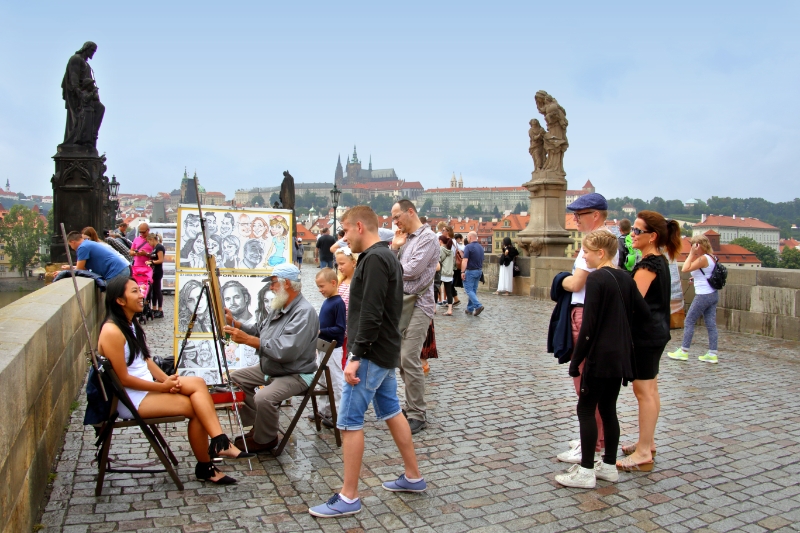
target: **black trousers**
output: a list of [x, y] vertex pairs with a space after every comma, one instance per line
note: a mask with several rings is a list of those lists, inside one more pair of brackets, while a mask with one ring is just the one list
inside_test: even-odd
[[162, 291], [161, 282], [163, 278], [163, 272], [160, 274], [154, 272], [153, 279], [148, 298], [152, 306], [162, 310], [163, 304], [163, 295]]
[[607, 464], [615, 464], [620, 435], [620, 428], [616, 410], [616, 404], [621, 386], [622, 378], [600, 378], [588, 376], [583, 376], [577, 407], [577, 412], [580, 429], [582, 455], [581, 466], [585, 468], [594, 468], [594, 452], [598, 434], [597, 423], [595, 417], [595, 410], [598, 410], [604, 426], [605, 452], [603, 462]]
[[441, 283], [444, 285], [445, 289], [446, 300], [447, 304], [452, 304], [453, 302], [453, 294], [454, 290], [452, 281], [448, 282], [444, 281]]

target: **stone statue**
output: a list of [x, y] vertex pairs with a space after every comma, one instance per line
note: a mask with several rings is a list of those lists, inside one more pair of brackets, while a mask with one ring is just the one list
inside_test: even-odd
[[544, 116], [548, 131], [544, 135], [544, 149], [546, 153], [546, 160], [543, 170], [552, 171], [562, 175], [566, 175], [563, 166], [563, 155], [569, 146], [566, 134], [568, 123], [566, 116], [566, 112], [551, 95], [544, 91], [538, 91], [535, 96], [537, 110]]
[[295, 194], [294, 179], [288, 171], [283, 172], [284, 177], [279, 194], [279, 198], [283, 208], [286, 209], [294, 210], [295, 204]]
[[530, 124], [529, 135], [530, 141], [529, 154], [532, 156], [535, 170], [539, 170], [544, 168], [545, 161], [544, 136], [546, 132], [537, 119], [533, 119], [528, 123]]
[[98, 132], [103, 119], [105, 108], [99, 99], [98, 89], [95, 83], [93, 72], [87, 61], [92, 58], [97, 49], [97, 45], [88, 40], [69, 60], [62, 83], [62, 94], [67, 112], [67, 120], [63, 145], [79, 145], [96, 150]]

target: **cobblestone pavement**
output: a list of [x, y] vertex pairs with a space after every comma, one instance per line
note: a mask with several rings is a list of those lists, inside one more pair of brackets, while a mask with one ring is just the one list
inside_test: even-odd
[[[181, 427], [166, 436], [181, 461], [179, 471], [187, 490], [176, 491], [166, 475], [108, 475], [103, 497], [94, 498], [93, 431], [82, 426], [84, 398], [73, 416], [57, 470], [57, 479], [42, 519], [48, 531], [91, 532], [136, 530], [165, 532], [232, 531], [522, 531], [797, 531], [800, 523], [800, 449], [800, 343], [721, 332], [720, 365], [702, 364], [695, 359], [707, 339], [702, 331], [697, 335], [692, 360], [680, 363], [663, 357], [661, 371], [662, 410], [657, 432], [658, 456], [653, 473], [621, 474], [619, 483], [599, 482], [595, 490], [561, 489], [552, 478], [567, 467], [554, 459], [578, 433], [573, 386], [566, 369], [545, 353], [547, 325], [552, 307], [549, 302], [481, 294], [486, 309], [480, 317], [468, 316], [458, 307], [452, 317], [437, 317], [436, 328], [440, 359], [432, 361], [428, 385], [430, 426], [414, 438], [422, 469], [430, 488], [426, 494], [386, 493], [379, 484], [402, 473], [402, 464], [387, 429], [372, 417], [366, 425], [366, 452], [360, 488], [365, 509], [357, 516], [319, 521], [308, 514], [307, 507], [321, 503], [341, 487], [342, 456], [329, 429], [319, 433], [303, 418], [281, 458], [263, 455], [250, 472], [246, 463], [223, 467], [241, 481], [229, 488], [204, 485], [193, 478], [194, 462]], [[149, 452], [141, 436], [131, 429], [117, 439], [111, 453], [128, 459], [143, 459]], [[636, 404], [630, 387], [621, 392], [619, 406], [624, 443], [635, 439]], [[171, 350], [171, 319], [146, 326], [156, 354]], [[317, 307], [322, 302], [313, 285], [313, 265], [304, 269], [305, 294]], [[679, 346], [678, 331], [668, 349]], [[283, 423], [286, 427], [290, 410], [286, 408]]]

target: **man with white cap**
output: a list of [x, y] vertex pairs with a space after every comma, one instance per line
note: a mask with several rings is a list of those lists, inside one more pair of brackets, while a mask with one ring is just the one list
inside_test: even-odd
[[[589, 268], [585, 259], [583, 248], [576, 257], [571, 275], [563, 279], [562, 286], [565, 290], [573, 293], [571, 303], [570, 313], [573, 341], [575, 343], [582, 324], [585, 295], [585, 286], [588, 275], [596, 269]], [[604, 229], [609, 231], [605, 224], [608, 213], [608, 205], [606, 200], [601, 194], [591, 193], [582, 196], [566, 207], [572, 212], [578, 229], [584, 235], [595, 230]], [[570, 444], [570, 449], [557, 455], [557, 460], [577, 464], [581, 462], [582, 454], [580, 440], [572, 440]], [[597, 410], [595, 414], [597, 423], [598, 435], [595, 451], [596, 457], [604, 447], [604, 437], [602, 421]], [[575, 390], [579, 396], [580, 378], [573, 378]], [[612, 261], [616, 268], [618, 264], [619, 255], [618, 251]], [[583, 362], [580, 367], [581, 373], [583, 369]]]
[[267, 452], [279, 444], [279, 406], [283, 401], [306, 391], [316, 371], [316, 343], [319, 326], [318, 316], [314, 308], [301, 294], [300, 270], [292, 264], [281, 264], [273, 268], [272, 275], [262, 280], [269, 283], [274, 294], [268, 315], [252, 326], [236, 321], [229, 309], [225, 309], [226, 326], [224, 330], [234, 342], [255, 348], [260, 364], [231, 372], [231, 380], [242, 388], [245, 394], [245, 406], [240, 410], [244, 424], [254, 426], [245, 436], [248, 450], [257, 453]]

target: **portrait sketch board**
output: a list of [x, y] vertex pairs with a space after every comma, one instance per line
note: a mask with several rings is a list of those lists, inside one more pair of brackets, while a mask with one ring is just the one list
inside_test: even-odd
[[[272, 297], [268, 283], [262, 281], [264, 274], [253, 276], [231, 275], [220, 275], [219, 280], [223, 307], [230, 309], [236, 320], [248, 324], [253, 324], [269, 310], [269, 301]], [[196, 274], [179, 271], [176, 275], [176, 297], [174, 317], [174, 331], [176, 337], [184, 337], [193, 310], [201, 293], [205, 274]], [[211, 335], [211, 314], [205, 296], [201, 301], [192, 335]]]
[[[256, 272], [268, 275], [276, 265], [292, 262], [294, 224], [291, 210], [258, 208], [238, 209], [221, 206], [202, 206], [209, 253], [216, 255], [217, 265], [221, 272], [237, 272], [245, 274]], [[178, 220], [176, 246], [176, 258], [179, 271], [201, 271], [205, 269], [205, 248], [202, 241], [198, 210], [196, 206], [181, 204], [178, 209]]]
[[[219, 384], [225, 381], [220, 375], [219, 368], [222, 367], [224, 374], [224, 365], [217, 361], [213, 338], [193, 337], [188, 342], [182, 358], [178, 366], [178, 374], [182, 376], [202, 376], [208, 385]], [[227, 360], [228, 367], [231, 371], [259, 364], [259, 359], [254, 348], [246, 345], [230, 342], [224, 345], [224, 355]], [[183, 340], [182, 338], [175, 338], [174, 351], [176, 358], [179, 353]]]

